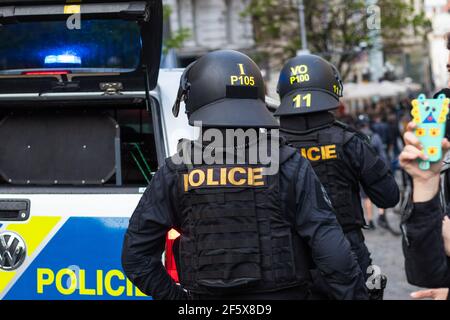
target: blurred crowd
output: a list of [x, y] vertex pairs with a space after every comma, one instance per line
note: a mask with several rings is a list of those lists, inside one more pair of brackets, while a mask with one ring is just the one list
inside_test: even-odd
[[[404, 98], [399, 100], [389, 99], [382, 100], [365, 105], [360, 112], [353, 115], [340, 112], [337, 115], [338, 120], [343, 122], [349, 125], [367, 137], [378, 156], [387, 163], [395, 177], [397, 170], [401, 170], [399, 163], [399, 156], [404, 146], [403, 136], [407, 129], [407, 125], [411, 120], [411, 99]], [[368, 229], [372, 230], [376, 228], [374, 221], [373, 203], [362, 189], [361, 194]], [[384, 209], [378, 208], [378, 214], [377, 225], [384, 228], [388, 228]], [[346, 110], [344, 106], [338, 110]], [[402, 181], [405, 176], [402, 174]]]
[[398, 161], [398, 157], [403, 147], [403, 141], [402, 137], [406, 129], [407, 125], [411, 120], [411, 100], [407, 98], [400, 99], [402, 100], [387, 99], [367, 104], [357, 114], [350, 114], [342, 112], [338, 112], [337, 116], [338, 120], [347, 124], [368, 136], [372, 145], [386, 162], [390, 164], [393, 173], [399, 168]]

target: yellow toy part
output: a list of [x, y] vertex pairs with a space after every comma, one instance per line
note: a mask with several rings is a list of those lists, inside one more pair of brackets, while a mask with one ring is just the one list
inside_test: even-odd
[[438, 137], [440, 135], [441, 131], [439, 128], [431, 128], [429, 131], [429, 135], [432, 137]]
[[446, 122], [446, 118], [449, 111], [448, 104], [449, 106], [450, 100], [449, 98], [447, 98], [443, 100], [443, 104], [441, 112], [438, 119], [438, 123], [442, 123]]
[[425, 136], [426, 132], [427, 131], [423, 128], [418, 128], [415, 130], [415, 134], [418, 138], [419, 137]]
[[438, 152], [438, 148], [436, 147], [428, 147], [427, 149], [427, 153], [429, 156], [433, 156], [437, 154]]
[[420, 102], [416, 99], [412, 101], [412, 105], [413, 107], [411, 113], [411, 114], [413, 117], [413, 121], [417, 124], [421, 123], [420, 113], [419, 108]]

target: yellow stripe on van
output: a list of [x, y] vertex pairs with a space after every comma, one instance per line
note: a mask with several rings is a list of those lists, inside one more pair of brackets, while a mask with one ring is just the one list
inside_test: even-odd
[[0, 270], [0, 293], [3, 291], [13, 278], [16, 274], [16, 272], [8, 272]]
[[65, 5], [64, 8], [64, 14], [79, 14], [81, 11], [81, 5], [77, 4], [79, 5]]
[[[27, 223], [17, 224], [11, 224], [7, 225], [6, 230], [14, 232], [21, 236], [25, 242], [27, 250], [27, 260], [31, 257], [39, 246], [46, 238], [47, 236], [54, 228], [61, 219], [61, 217], [35, 217], [31, 217]], [[18, 271], [6, 271], [0, 270], [0, 294], [5, 289], [13, 278], [14, 278]], [[26, 270], [19, 268], [19, 272], [22, 273]]]

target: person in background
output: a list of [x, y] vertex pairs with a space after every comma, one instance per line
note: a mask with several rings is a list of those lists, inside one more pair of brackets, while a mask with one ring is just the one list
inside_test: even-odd
[[[357, 129], [363, 134], [368, 137], [371, 145], [381, 159], [387, 164], [387, 157], [383, 143], [380, 136], [376, 133], [371, 130], [370, 125], [370, 119], [368, 115], [362, 114], [358, 116], [357, 125]], [[373, 221], [373, 204], [371, 200], [364, 191], [362, 188], [361, 195], [367, 219], [368, 230], [375, 230], [375, 225]], [[384, 209], [380, 208], [379, 209], [380, 216], [379, 217], [378, 224], [383, 227], [386, 227], [386, 221], [384, 215]]]
[[371, 126], [372, 131], [378, 134], [380, 137], [384, 147], [385, 153], [389, 159], [388, 148], [391, 143], [390, 140], [390, 136], [389, 127], [384, 118], [384, 115], [381, 113], [385, 110], [378, 109], [374, 114], [372, 118], [373, 122]]
[[389, 145], [388, 149], [391, 154], [391, 158], [392, 160], [397, 159], [399, 155], [401, 150], [399, 146], [399, 140], [401, 140], [401, 135], [399, 125], [399, 117], [397, 116], [397, 112], [392, 112], [392, 113], [388, 115], [388, 119], [389, 135], [390, 147]]
[[[449, 291], [450, 283], [450, 207], [448, 203], [444, 212], [439, 193], [443, 161], [432, 164], [430, 170], [424, 171], [418, 168], [418, 159], [427, 160], [422, 151], [422, 147], [418, 139], [413, 133], [416, 125], [411, 121], [404, 136], [405, 147], [400, 156], [400, 164], [413, 179], [413, 195], [404, 215], [405, 216], [403, 240], [403, 249], [405, 257], [405, 268], [408, 282], [421, 287], [436, 288], [414, 292], [410, 295], [416, 299], [430, 298], [436, 300], [446, 300], [450, 299]], [[450, 149], [450, 143], [446, 137], [442, 141], [443, 154]], [[443, 93], [450, 98], [450, 90], [447, 88], [440, 91], [437, 95]], [[447, 49], [450, 49], [450, 32], [447, 36]], [[450, 75], [450, 51], [449, 53], [447, 68]], [[447, 193], [445, 202], [450, 203]], [[447, 87], [450, 87], [450, 79]], [[447, 119], [447, 127], [450, 125]], [[447, 174], [443, 174], [447, 180]]]

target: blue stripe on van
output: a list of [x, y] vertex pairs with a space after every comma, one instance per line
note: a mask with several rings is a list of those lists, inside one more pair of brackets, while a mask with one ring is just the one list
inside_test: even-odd
[[[117, 299], [121, 300], [136, 299], [150, 299], [137, 294], [136, 288], [127, 282], [121, 264], [121, 250], [125, 231], [128, 225], [128, 218], [107, 218], [71, 217], [53, 237], [14, 285], [4, 299], [37, 300], [86, 300], [100, 299], [104, 300]], [[70, 273], [74, 272], [77, 281], [72, 288]]]

